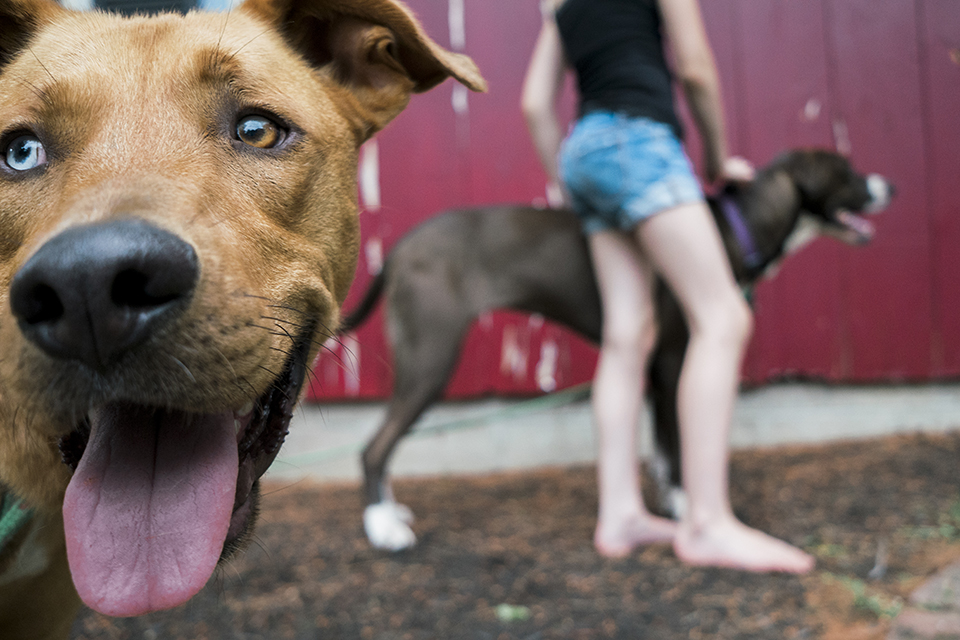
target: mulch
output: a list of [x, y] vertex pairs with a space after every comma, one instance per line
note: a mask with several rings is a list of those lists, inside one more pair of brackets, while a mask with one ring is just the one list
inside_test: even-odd
[[248, 550], [220, 571], [197, 597], [178, 609], [134, 619], [109, 619], [86, 610], [74, 626], [73, 640], [423, 639], [530, 640], [617, 638], [779, 640], [883, 640], [910, 592], [940, 568], [960, 559], [960, 431], [941, 435], [905, 435], [874, 440], [738, 452], [733, 458], [731, 494], [736, 512], [745, 522], [801, 546], [818, 557], [817, 569], [807, 576], [754, 575], [723, 569], [690, 568], [679, 563], [668, 546], [649, 547], [623, 560], [603, 560], [590, 545], [597, 502], [593, 468], [581, 467], [484, 476], [402, 480], [395, 485], [397, 497], [417, 514], [418, 547], [395, 555], [369, 548], [361, 528], [362, 500], [358, 487], [302, 483], [266, 486], [257, 538]]

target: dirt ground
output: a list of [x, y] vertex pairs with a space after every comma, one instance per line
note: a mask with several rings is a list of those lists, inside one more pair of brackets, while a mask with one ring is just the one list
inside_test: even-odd
[[666, 545], [649, 548], [622, 560], [602, 560], [590, 546], [596, 503], [594, 469], [585, 467], [469, 478], [410, 480], [397, 483], [396, 496], [417, 514], [418, 547], [395, 555], [369, 548], [361, 528], [362, 501], [358, 487], [317, 486], [307, 482], [266, 487], [256, 541], [247, 552], [222, 569], [201, 594], [179, 609], [134, 619], [112, 620], [86, 611], [74, 626], [74, 640], [430, 639], [525, 640], [617, 638], [634, 639], [882, 640], [907, 594], [940, 567], [960, 557], [960, 432], [934, 436], [913, 435], [822, 446], [738, 452], [732, 464], [732, 494], [736, 510], [745, 522], [804, 547], [819, 558], [816, 570], [808, 576], [750, 575], [729, 570], [688, 568], [680, 564]]

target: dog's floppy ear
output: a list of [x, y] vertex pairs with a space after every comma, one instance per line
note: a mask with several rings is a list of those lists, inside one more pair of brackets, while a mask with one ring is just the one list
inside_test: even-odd
[[823, 154], [818, 154], [816, 150], [803, 149], [787, 152], [773, 164], [780, 166], [787, 171], [801, 195], [805, 203], [822, 200], [828, 188], [831, 175], [829, 169], [829, 162], [824, 162]]
[[0, 70], [27, 45], [37, 30], [43, 25], [54, 20], [57, 15], [65, 11], [61, 7], [51, 0], [0, 0]]
[[472, 60], [464, 55], [446, 51], [427, 36], [414, 15], [407, 7], [393, 0], [246, 0], [241, 8], [276, 26], [292, 47], [315, 66], [329, 71], [335, 80], [349, 90], [356, 99], [360, 118], [365, 121], [366, 137], [373, 134], [404, 109], [411, 93], [429, 90], [448, 77], [453, 77], [474, 91], [486, 91], [486, 83]]

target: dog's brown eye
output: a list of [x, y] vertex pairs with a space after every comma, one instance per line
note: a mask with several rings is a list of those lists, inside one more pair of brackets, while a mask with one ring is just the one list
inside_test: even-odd
[[27, 134], [17, 137], [6, 147], [5, 162], [10, 169], [20, 172], [26, 171], [46, 164], [46, 153], [42, 144], [35, 136]]
[[239, 140], [253, 147], [264, 149], [276, 147], [284, 140], [284, 132], [278, 125], [266, 117], [255, 115], [243, 117], [238, 123], [236, 133]]

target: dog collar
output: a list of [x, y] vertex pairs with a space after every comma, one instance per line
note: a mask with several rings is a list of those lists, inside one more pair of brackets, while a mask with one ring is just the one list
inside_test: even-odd
[[744, 264], [748, 270], [752, 271], [758, 268], [763, 262], [763, 257], [757, 248], [752, 235], [739, 206], [732, 196], [724, 192], [718, 198], [721, 210], [734, 235], [743, 257]]
[[25, 507], [21, 500], [8, 494], [0, 497], [0, 551], [2, 551], [7, 544], [29, 520], [32, 515], [32, 510]]

